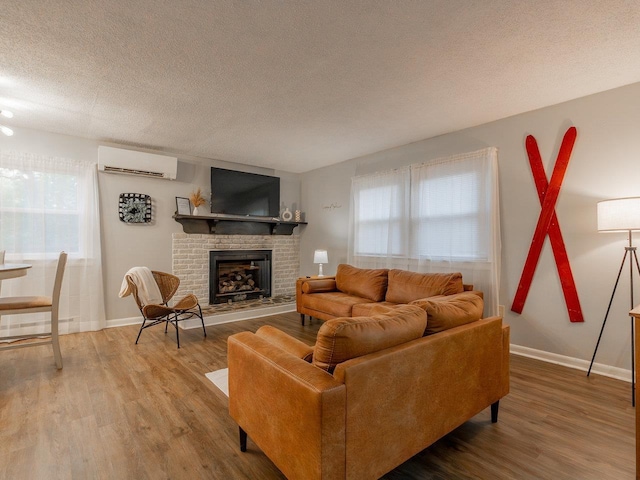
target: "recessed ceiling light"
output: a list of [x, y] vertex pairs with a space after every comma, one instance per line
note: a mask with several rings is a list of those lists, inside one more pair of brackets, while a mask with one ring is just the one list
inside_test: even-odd
[[14, 116], [12, 112], [7, 110], [0, 110], [0, 115], [1, 115], [7, 118], [13, 118], [13, 116]]
[[5, 126], [0, 126], [0, 130], [3, 134], [7, 136], [11, 136], [14, 134], [13, 130]]

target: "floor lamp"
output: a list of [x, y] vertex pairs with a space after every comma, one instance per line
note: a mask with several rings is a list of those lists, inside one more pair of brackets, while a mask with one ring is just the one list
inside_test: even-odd
[[[628, 232], [628, 245], [625, 250], [617, 277], [591, 361], [587, 375], [589, 376], [607, 320], [625, 262], [629, 257], [630, 301], [630, 309], [634, 308], [634, 297], [633, 280], [634, 262], [637, 271], [640, 276], [640, 265], [636, 251], [632, 243], [632, 231], [640, 231], [640, 197], [631, 197], [602, 201], [597, 203], [597, 220], [599, 232]], [[633, 319], [631, 316], [631, 352], [632, 372], [632, 405], [635, 406], [635, 366], [634, 343], [634, 326]]]

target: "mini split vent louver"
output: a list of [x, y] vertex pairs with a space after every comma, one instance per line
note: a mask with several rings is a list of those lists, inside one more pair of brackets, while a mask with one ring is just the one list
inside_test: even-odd
[[177, 173], [177, 158], [124, 149], [102, 146], [98, 146], [98, 162], [99, 170], [109, 173], [113, 173], [133, 175], [164, 179], [175, 180]]

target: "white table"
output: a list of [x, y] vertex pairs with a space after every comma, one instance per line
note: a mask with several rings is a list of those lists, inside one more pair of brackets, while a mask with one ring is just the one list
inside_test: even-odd
[[27, 270], [33, 266], [29, 264], [13, 264], [5, 263], [0, 265], [0, 280], [19, 277], [27, 275]]

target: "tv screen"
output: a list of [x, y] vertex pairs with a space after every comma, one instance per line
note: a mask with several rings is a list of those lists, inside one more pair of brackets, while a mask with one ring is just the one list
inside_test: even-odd
[[212, 193], [211, 206], [211, 212], [225, 214], [273, 217], [279, 217], [280, 189], [280, 178], [276, 177], [211, 167], [211, 189]]

